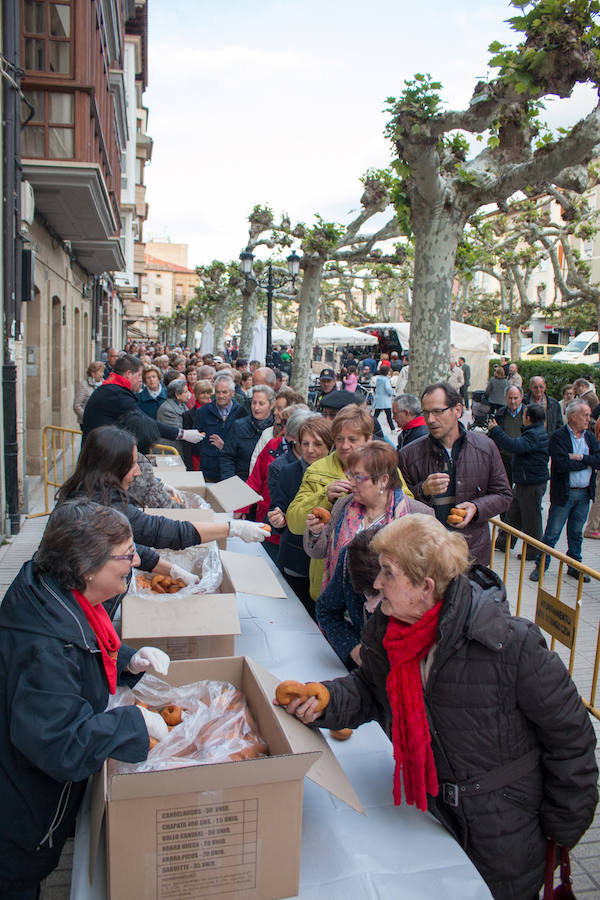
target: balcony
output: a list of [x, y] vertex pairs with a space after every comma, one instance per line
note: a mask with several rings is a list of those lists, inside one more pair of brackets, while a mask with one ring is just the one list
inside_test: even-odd
[[62, 239], [71, 243], [73, 252], [79, 264], [91, 274], [100, 274], [106, 271], [123, 271], [126, 265], [118, 235], [119, 228], [104, 179], [99, 164], [68, 161], [23, 159], [23, 173], [34, 189], [35, 205], [36, 210]]

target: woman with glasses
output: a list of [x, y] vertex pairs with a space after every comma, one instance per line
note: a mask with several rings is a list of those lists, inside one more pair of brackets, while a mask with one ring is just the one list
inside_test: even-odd
[[142, 569], [157, 574], [168, 574], [192, 584], [197, 577], [159, 558], [156, 549], [168, 548], [178, 550], [205, 542], [236, 535], [246, 542], [264, 541], [266, 533], [256, 522], [234, 521], [219, 523], [194, 523], [146, 514], [133, 503], [128, 491], [133, 481], [140, 473], [137, 457], [136, 438], [128, 432], [114, 426], [102, 426], [90, 432], [82, 448], [75, 471], [59, 490], [56, 500], [59, 504], [72, 499], [90, 499], [107, 506], [115, 507], [125, 514], [130, 523], [134, 538], [140, 554]]
[[0, 783], [3, 813], [0, 819], [0, 896], [5, 900], [34, 900], [40, 895], [40, 882], [56, 867], [65, 841], [72, 831], [88, 777], [98, 771], [108, 757], [131, 763], [146, 760], [151, 738], [166, 738], [168, 729], [159, 714], [132, 705], [107, 709], [108, 700], [119, 685], [132, 687], [149, 667], [160, 674], [167, 674], [170, 658], [158, 648], [145, 647], [137, 651], [121, 644], [102, 603], [125, 590], [132, 566], [139, 564], [128, 519], [120, 512], [86, 500], [62, 504], [51, 514], [39, 548], [31, 561], [25, 563], [5, 595], [0, 610]]
[[326, 589], [335, 571], [341, 550], [361, 531], [384, 525], [396, 518], [415, 512], [429, 512], [425, 505], [406, 496], [402, 488], [397, 466], [397, 455], [393, 447], [386, 442], [373, 441], [353, 451], [348, 455], [346, 477], [351, 491], [338, 499], [332, 508], [330, 521], [325, 525], [319, 517], [311, 513], [307, 516], [304, 537], [304, 548], [307, 554], [314, 558], [325, 558], [324, 572], [321, 591]]

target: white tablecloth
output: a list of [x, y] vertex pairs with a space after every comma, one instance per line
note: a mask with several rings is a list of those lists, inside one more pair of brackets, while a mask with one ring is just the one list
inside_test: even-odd
[[[393, 757], [391, 744], [378, 725], [370, 722], [354, 732], [350, 740], [342, 743], [328, 739], [367, 813], [366, 818], [305, 778], [299, 899], [308, 900], [374, 900], [397, 900], [402, 896], [414, 900], [488, 900], [492, 896], [479, 875], [458, 844], [431, 815], [406, 806], [394, 807], [392, 797]], [[238, 609], [243, 633], [236, 639], [236, 655], [247, 655], [282, 679], [306, 681], [328, 679], [347, 674], [346, 669], [282, 578], [288, 596], [282, 600], [238, 593]], [[92, 885], [88, 878], [89, 840], [89, 808], [85, 799], [78, 821], [74, 854], [71, 900], [106, 900], [103, 841]], [[267, 556], [262, 547], [231, 538], [227, 548], [242, 553]]]

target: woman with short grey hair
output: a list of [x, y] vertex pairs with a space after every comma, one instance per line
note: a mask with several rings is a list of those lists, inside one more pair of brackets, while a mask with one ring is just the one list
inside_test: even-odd
[[[179, 429], [183, 429], [183, 416], [187, 409], [187, 404], [190, 394], [185, 377], [181, 377], [169, 382], [166, 389], [167, 393], [167, 400], [159, 407], [156, 420], [160, 423], [175, 426]], [[161, 439], [161, 443], [165, 443], [175, 447], [183, 459], [183, 442], [178, 440], [174, 441]]]

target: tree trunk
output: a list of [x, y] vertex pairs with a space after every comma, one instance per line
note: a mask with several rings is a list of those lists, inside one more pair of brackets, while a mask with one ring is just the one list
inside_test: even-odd
[[456, 212], [447, 212], [445, 207], [435, 215], [424, 207], [421, 217], [413, 216], [413, 228], [415, 235], [415, 263], [413, 297], [409, 348], [410, 352], [410, 365], [407, 391], [418, 395], [428, 384], [446, 380], [449, 373], [452, 293], [456, 253], [466, 221], [461, 215], [457, 221]]
[[255, 286], [250, 281], [244, 289], [242, 297], [241, 332], [239, 346], [239, 358], [248, 359], [252, 345], [253, 337], [253, 330], [257, 315], [257, 311], [258, 293]]
[[320, 288], [325, 260], [307, 260], [305, 255], [304, 269], [299, 306], [299, 312], [294, 351], [293, 371], [291, 385], [305, 397], [308, 393], [309, 375], [311, 370], [313, 333], [320, 299]]
[[216, 307], [214, 322], [214, 334], [213, 353], [216, 355], [221, 355], [224, 349], [225, 331], [228, 319], [229, 307], [229, 298], [225, 293], [219, 297]]

